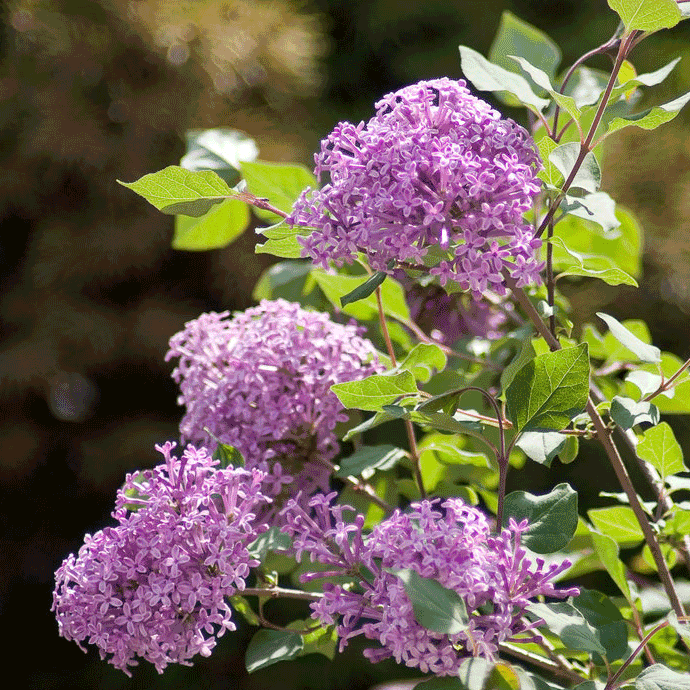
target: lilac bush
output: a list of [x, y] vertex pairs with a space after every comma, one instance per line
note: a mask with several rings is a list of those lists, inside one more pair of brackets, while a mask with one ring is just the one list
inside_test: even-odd
[[101, 657], [131, 676], [129, 667], [137, 664], [136, 656], [150, 661], [160, 673], [170, 662], [191, 665], [190, 661], [197, 653], [207, 657], [224, 631], [236, 629], [227, 597], [243, 589], [251, 568], [260, 563], [247, 548], [267, 526], [255, 523], [255, 514], [267, 501], [260, 491], [264, 474], [239, 468], [220, 469], [204, 448], [187, 447], [179, 459], [171, 454], [175, 444], [170, 442], [157, 447], [166, 461], [153, 469], [128, 475], [123, 488], [118, 492], [114, 514], [118, 524], [87, 536], [77, 555], [71, 554], [57, 571], [52, 610], [56, 613], [60, 634], [82, 646], [85, 641], [98, 646]]
[[363, 378], [383, 368], [372, 343], [364, 338], [360, 327], [335, 323], [325, 314], [305, 310], [298, 305], [281, 300], [265, 301], [255, 307], [229, 317], [229, 313], [207, 313], [186, 324], [185, 329], [171, 338], [167, 359], [179, 359], [173, 375], [181, 390], [179, 401], [187, 409], [179, 427], [183, 438], [194, 442], [214, 445], [215, 438], [238, 449], [245, 458], [246, 466], [259, 468], [266, 474], [264, 493], [277, 498], [288, 484], [292, 494], [300, 490], [308, 495], [317, 490], [326, 490], [331, 471], [326, 463], [337, 453], [338, 445], [334, 431], [337, 423], [348, 419], [342, 406], [330, 389], [331, 384]]
[[431, 270], [444, 283], [451, 279], [478, 297], [489, 288], [505, 295], [503, 270], [507, 268], [521, 286], [540, 281], [539, 241], [523, 218], [541, 187], [536, 175], [541, 165], [532, 139], [524, 128], [502, 117], [485, 102], [472, 95], [463, 82], [445, 78], [420, 82], [385, 96], [376, 105], [376, 116], [357, 125], [342, 121], [322, 143], [314, 172], [320, 177], [327, 173], [330, 179], [321, 189], [303, 191], [285, 222], [314, 229], [308, 236], [299, 238], [305, 253], [325, 268], [332, 260], [337, 266], [355, 259], [359, 251], [365, 254], [371, 267], [384, 272], [399, 263], [421, 263], [432, 248], [442, 258]]
[[[334, 575], [359, 576], [358, 589], [330, 583], [323, 584], [324, 596], [312, 604], [313, 616], [326, 625], [336, 623], [341, 652], [352, 637], [361, 634], [381, 645], [364, 651], [364, 655], [374, 662], [393, 657], [399, 663], [438, 675], [456, 675], [463, 660], [474, 655], [495, 660], [501, 642], [519, 639], [523, 642], [541, 639], [530, 632], [534, 626], [526, 622], [525, 611], [531, 600], [539, 596], [563, 598], [579, 594], [577, 588], [557, 589], [552, 580], [571, 565], [568, 560], [545, 567], [543, 559], [531, 560], [520, 544], [520, 535], [529, 527], [526, 520], [518, 524], [511, 519], [508, 528], [492, 537], [488, 520], [482, 512], [459, 499], [427, 500], [412, 504], [407, 512], [399, 510], [376, 526], [367, 537], [363, 533], [364, 517], [359, 514], [348, 520], [343, 514], [354, 509], [345, 505], [333, 505], [334, 494], [313, 496], [309, 504], [310, 514], [293, 499], [284, 510], [286, 524], [282, 529], [291, 536], [298, 561], [307, 554], [311, 561], [327, 565], [326, 571], [305, 572], [303, 581]], [[426, 629], [417, 621], [403, 583], [394, 573], [401, 569], [412, 569], [421, 577], [433, 579], [462, 597], [470, 617], [466, 630], [449, 636]]]

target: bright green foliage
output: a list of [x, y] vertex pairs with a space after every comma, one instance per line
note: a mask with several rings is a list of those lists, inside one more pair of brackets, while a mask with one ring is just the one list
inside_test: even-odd
[[276, 225], [266, 228], [261, 228], [257, 231], [269, 239], [264, 243], [255, 247], [255, 253], [260, 254], [264, 253], [273, 255], [281, 258], [296, 259], [301, 257], [303, 248], [297, 239], [297, 235], [304, 234], [304, 229], [290, 227], [279, 221]]
[[241, 452], [229, 444], [222, 443], [218, 443], [212, 457], [220, 461], [219, 466], [220, 468], [235, 467], [244, 467], [245, 461]]
[[632, 594], [627, 579], [625, 566], [619, 557], [619, 547], [615, 540], [607, 535], [591, 529], [590, 532], [593, 548], [601, 563], [625, 597], [628, 602], [632, 602]]
[[633, 126], [648, 130], [652, 130], [674, 119], [682, 108], [690, 99], [690, 92], [689, 92], [663, 105], [650, 107], [637, 114], [624, 117], [615, 117], [608, 122], [607, 135], [626, 127]]
[[451, 635], [460, 633], [467, 629], [469, 619], [464, 601], [455, 591], [445, 588], [435, 580], [422, 577], [411, 569], [399, 569], [391, 572], [399, 577], [412, 604], [415, 619], [418, 623], [431, 631]]
[[631, 276], [615, 266], [613, 261], [604, 256], [578, 253], [569, 248], [559, 237], [552, 238], [552, 244], [559, 247], [565, 255], [569, 256], [570, 262], [563, 257], [559, 262], [559, 267], [563, 269], [556, 278], [556, 280], [569, 276], [579, 276], [600, 279], [610, 285], [624, 284], [638, 286], [637, 281]]
[[509, 416], [517, 431], [549, 430], [560, 431], [578, 414], [584, 410], [589, 392], [589, 361], [587, 344], [538, 356], [518, 371], [506, 392]]
[[505, 506], [504, 525], [511, 516], [517, 523], [526, 518], [529, 522], [529, 526], [522, 536], [522, 543], [536, 553], [553, 553], [563, 548], [569, 543], [575, 532], [578, 520], [577, 507], [577, 493], [568, 485], [563, 483], [556, 486], [549, 494], [538, 496], [522, 491], [514, 491], [506, 497]]
[[544, 169], [538, 172], [538, 177], [546, 184], [548, 188], [557, 189], [559, 182], [563, 180], [563, 177], [554, 164], [549, 161], [549, 154], [559, 146], [556, 142], [540, 130], [543, 135], [536, 141]]
[[637, 86], [652, 86], [662, 83], [675, 67], [682, 58], [678, 57], [659, 69], [652, 72], [634, 76], [629, 79], [621, 79], [622, 70], [619, 76], [619, 86], [614, 87], [610, 95], [610, 101], [613, 102], [622, 97], [632, 89]]
[[227, 199], [219, 204], [214, 206], [206, 213], [198, 219], [184, 215], [176, 215], [175, 220], [175, 227], [172, 245], [173, 249], [192, 251], [202, 251], [225, 247], [241, 235], [248, 225], [250, 218], [249, 208], [246, 203], [238, 199]]
[[597, 530], [615, 540], [618, 545], [622, 547], [636, 546], [643, 541], [644, 535], [631, 508], [627, 506], [617, 506], [613, 507], [590, 509], [587, 514]]
[[620, 17], [628, 31], [635, 29], [643, 31], [654, 31], [675, 26], [681, 20], [681, 15], [675, 0], [608, 0], [609, 5]]
[[666, 422], [662, 423], [646, 431], [637, 446], [637, 453], [639, 457], [653, 465], [663, 477], [687, 470], [684, 464], [682, 450], [676, 439], [672, 429]]
[[290, 631], [281, 631], [265, 629], [259, 629], [254, 635], [248, 645], [245, 657], [246, 670], [250, 673], [269, 666], [281, 661], [294, 658], [302, 651], [304, 644], [302, 636], [298, 633]]
[[[588, 152], [572, 180], [570, 188], [579, 188], [591, 193], [597, 192], [601, 183], [601, 169], [594, 153]], [[549, 153], [549, 160], [559, 171], [565, 179], [569, 177], [579, 156], [581, 147], [579, 143], [571, 142], [560, 145]]]
[[[316, 179], [308, 169], [300, 165], [271, 163], [263, 161], [244, 161], [242, 165], [242, 175], [247, 184], [247, 190], [256, 197], [268, 199], [272, 206], [289, 214], [295, 201], [301, 192], [307, 187], [314, 188], [318, 186]], [[275, 223], [281, 220], [279, 216], [269, 211], [255, 208], [255, 213], [262, 219], [271, 223]]]
[[237, 196], [237, 192], [232, 190], [214, 171], [203, 171], [193, 172], [178, 166], [170, 166], [158, 172], [149, 174], [132, 183], [118, 182], [143, 197], [159, 210], [170, 215], [181, 214], [194, 217], [199, 217], [205, 214], [215, 205], [229, 198]]
[[404, 370], [396, 374], [388, 375], [373, 375], [357, 381], [335, 384], [331, 388], [345, 408], [353, 408], [371, 411], [381, 410], [384, 406], [395, 402], [401, 397], [417, 393], [417, 387], [414, 376], [410, 371]]
[[445, 367], [447, 362], [447, 358], [445, 354], [437, 344], [418, 343], [397, 366], [401, 369], [407, 369], [413, 373], [417, 381], [424, 383], [429, 381], [434, 371], [442, 371]]

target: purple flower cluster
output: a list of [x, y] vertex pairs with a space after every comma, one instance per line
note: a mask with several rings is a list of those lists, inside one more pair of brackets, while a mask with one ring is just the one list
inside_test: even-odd
[[513, 308], [510, 302], [502, 302], [501, 298], [494, 296], [494, 301], [489, 301], [487, 292], [482, 300], [477, 300], [466, 293], [458, 292], [450, 294], [434, 282], [422, 283], [407, 276], [404, 271], [395, 271], [395, 277], [403, 286], [412, 319], [419, 327], [437, 341], [450, 346], [461, 338], [476, 336], [493, 340], [502, 337], [506, 329], [508, 319], [507, 315]]
[[210, 445], [217, 439], [236, 448], [244, 455], [247, 467], [257, 467], [267, 474], [263, 492], [274, 499], [281, 494], [286, 484], [290, 484], [290, 493], [301, 491], [306, 495], [327, 489], [330, 471], [323, 461], [332, 459], [339, 449], [334, 430], [337, 422], [347, 420], [340, 402], [330, 390], [332, 384], [363, 378], [383, 369], [372, 343], [361, 336], [361, 330], [355, 326], [335, 324], [326, 314], [307, 311], [285, 300], [265, 301], [228, 319], [228, 312], [203, 314], [171, 339], [166, 359], [180, 358], [172, 376], [181, 388], [180, 404], [187, 406], [180, 428], [185, 439]]
[[[439, 505], [439, 499], [422, 501], [412, 505], [409, 512], [398, 511], [375, 527], [367, 538], [362, 533], [364, 517], [358, 514], [354, 520], [345, 520], [343, 513], [348, 507], [332, 505], [335, 494], [314, 496], [310, 502], [311, 515], [292, 500], [285, 508], [285, 532], [291, 535], [298, 560], [307, 552], [311, 560], [330, 566], [323, 572], [306, 573], [305, 579], [346, 574], [358, 580], [358, 590], [324, 582], [324, 597], [312, 605], [313, 616], [325, 624], [338, 623], [341, 651], [351, 637], [360, 634], [379, 643], [380, 647], [364, 651], [366, 657], [375, 662], [392, 656], [399, 663], [438, 675], [455, 675], [466, 656], [481, 656], [493, 660], [501, 642], [513, 640], [518, 634], [523, 642], [534, 640], [533, 624], [526, 622], [523, 615], [531, 599], [539, 595], [562, 598], [579, 593], [575, 589], [557, 590], [551, 580], [570, 565], [568, 561], [546, 567], [542, 559], [530, 560], [520, 544], [520, 535], [527, 527], [526, 520], [518, 525], [514, 521], [497, 536], [491, 536], [487, 519], [480, 511], [453, 497]], [[459, 594], [465, 602], [469, 617], [467, 630], [451, 635], [432, 632], [418, 623], [402, 582], [390, 569], [412, 569], [422, 577], [433, 579]]]
[[151, 470], [129, 475], [118, 495], [114, 514], [119, 524], [87, 536], [77, 556], [71, 554], [57, 571], [52, 610], [56, 613], [60, 634], [81, 646], [84, 641], [97, 645], [102, 657], [130, 676], [129, 666], [137, 665], [136, 656], [152, 662], [160, 673], [170, 663], [187, 664], [197, 654], [208, 656], [223, 632], [235, 629], [226, 597], [244, 589], [249, 570], [259, 564], [247, 548], [267, 526], [255, 527], [255, 512], [268, 500], [259, 492], [263, 478], [261, 471], [218, 467], [205, 450], [188, 446], [180, 459], [172, 456], [173, 442], [158, 448], [166, 462]]
[[504, 119], [485, 102], [471, 95], [464, 82], [444, 78], [416, 83], [386, 96], [376, 104], [376, 116], [357, 125], [342, 121], [322, 143], [320, 153], [315, 156], [317, 176], [328, 173], [331, 180], [321, 190], [306, 191], [300, 196], [286, 222], [315, 229], [308, 237], [300, 237], [305, 253], [325, 268], [329, 261], [351, 263], [359, 252], [365, 253], [372, 268], [388, 272], [390, 262], [420, 263], [432, 247], [441, 259], [431, 270], [444, 284], [449, 279], [478, 295], [489, 289], [505, 295], [503, 268], [507, 268], [520, 286], [540, 281], [539, 241], [523, 218], [540, 188], [536, 174], [541, 164], [529, 133], [511, 120]]

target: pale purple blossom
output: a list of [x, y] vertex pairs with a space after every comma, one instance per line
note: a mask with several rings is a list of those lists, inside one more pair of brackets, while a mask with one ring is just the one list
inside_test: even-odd
[[[491, 536], [488, 521], [482, 512], [456, 498], [427, 500], [413, 504], [407, 512], [397, 511], [374, 528], [369, 536], [362, 535], [364, 519], [360, 514], [349, 520], [345, 517], [352, 508], [332, 504], [336, 494], [312, 497], [309, 514], [298, 502], [291, 501], [284, 510], [284, 531], [292, 537], [296, 556], [326, 565], [326, 570], [305, 573], [304, 580], [333, 576], [350, 576], [357, 585], [351, 588], [325, 581], [323, 598], [312, 604], [312, 616], [325, 624], [336, 624], [342, 650], [353, 636], [361, 634], [380, 645], [363, 652], [372, 662], [392, 657], [399, 663], [438, 675], [456, 675], [463, 660], [469, 656], [479, 656], [492, 660], [496, 658], [500, 643], [520, 637], [522, 642], [535, 640], [534, 625], [523, 617], [530, 600], [539, 595], [561, 598], [577, 594], [577, 589], [556, 590], [552, 579], [571, 565], [568, 561], [546, 567], [542, 559], [531, 560], [520, 543], [521, 534], [528, 526], [527, 521], [517, 524], [513, 521], [497, 536]], [[467, 630], [450, 635], [430, 631], [417, 622], [403, 583], [391, 570], [412, 569], [422, 577], [433, 579], [462, 596], [469, 616]]]
[[488, 289], [505, 295], [503, 268], [507, 268], [520, 286], [539, 281], [541, 243], [523, 217], [541, 187], [536, 175], [541, 164], [533, 141], [525, 129], [492, 109], [487, 103], [471, 95], [464, 82], [442, 78], [415, 84], [384, 96], [376, 105], [376, 116], [357, 125], [342, 121], [322, 143], [320, 153], [315, 155], [317, 177], [327, 173], [330, 180], [319, 190], [307, 190], [298, 198], [286, 223], [314, 229], [308, 236], [298, 238], [304, 247], [303, 254], [321, 265], [351, 263], [359, 252], [364, 253], [373, 269], [390, 272], [400, 262], [422, 263], [432, 247], [437, 258], [429, 264], [442, 283], [452, 279], [477, 296]]
[[229, 467], [222, 470], [203, 448], [188, 446], [179, 459], [172, 456], [173, 442], [157, 447], [166, 461], [153, 469], [128, 475], [123, 487], [118, 493], [114, 515], [119, 524], [87, 536], [77, 555], [71, 554], [57, 570], [53, 604], [61, 636], [74, 641], [85, 651], [82, 643], [96, 644], [102, 657], [129, 675], [139, 656], [154, 664], [159, 673], [170, 663], [188, 664], [195, 655], [209, 656], [218, 638], [227, 630], [235, 630], [227, 597], [243, 589], [251, 568], [259, 564], [247, 549], [267, 525], [255, 526], [255, 514], [268, 501], [260, 492], [263, 476], [262, 472]]
[[190, 441], [212, 446], [217, 439], [238, 449], [243, 454], [247, 468], [256, 467], [267, 473], [263, 493], [274, 498], [286, 493], [310, 495], [317, 491], [327, 490], [330, 473], [327, 463], [339, 451], [335, 431], [336, 423], [347, 420], [347, 414], [329, 386], [337, 383], [360, 379], [384, 369], [372, 343], [363, 337], [359, 327], [334, 323], [327, 314], [305, 310], [297, 304], [281, 300], [264, 301], [257, 306], [230, 317], [228, 312], [204, 314], [185, 325], [185, 329], [172, 337], [166, 359], [180, 358], [172, 376], [181, 387], [179, 402], [187, 408], [180, 426], [182, 436]]

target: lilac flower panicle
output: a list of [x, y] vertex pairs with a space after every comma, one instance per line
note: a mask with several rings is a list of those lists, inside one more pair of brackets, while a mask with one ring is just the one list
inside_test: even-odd
[[321, 265], [351, 263], [359, 252], [365, 253], [372, 268], [390, 272], [389, 261], [419, 264], [432, 246], [446, 255], [431, 271], [444, 283], [452, 279], [478, 296], [488, 289], [505, 295], [503, 268], [507, 268], [520, 286], [540, 281], [539, 241], [523, 218], [541, 187], [536, 175], [541, 165], [534, 143], [527, 131], [472, 95], [463, 82], [444, 78], [418, 83], [389, 94], [376, 104], [376, 115], [365, 124], [340, 123], [324, 141], [315, 157], [317, 177], [328, 174], [330, 180], [319, 190], [307, 190], [298, 198], [286, 223], [315, 229], [309, 236], [297, 238], [304, 246], [303, 254]]
[[[326, 572], [305, 573], [304, 579], [333, 575], [360, 575], [360, 591], [324, 582], [324, 597], [312, 604], [312, 615], [324, 624], [337, 623], [341, 651], [353, 636], [361, 634], [381, 645], [363, 652], [372, 662], [392, 657], [399, 663], [438, 675], [452, 675], [457, 673], [463, 660], [469, 656], [496, 657], [500, 643], [506, 641], [531, 641], [539, 637], [532, 631], [535, 626], [523, 618], [531, 599], [541, 595], [560, 598], [578, 594], [578, 589], [556, 589], [552, 579], [571, 565], [568, 561], [546, 567], [543, 560], [532, 561], [520, 544], [520, 536], [528, 526], [526, 520], [518, 525], [513, 521], [498, 535], [492, 537], [487, 519], [481, 512], [456, 498], [428, 500], [413, 504], [409, 512], [397, 511], [373, 529], [367, 538], [362, 533], [364, 518], [360, 515], [346, 523], [342, 512], [352, 508], [332, 505], [335, 495], [312, 497], [310, 514], [296, 501], [292, 501], [282, 510], [286, 515], [283, 530], [291, 536], [298, 558], [307, 553], [310, 559], [327, 565]], [[402, 581], [391, 573], [390, 569], [412, 569], [422, 577], [434, 579], [463, 598], [469, 615], [468, 630], [452, 635], [436, 633], [418, 624]]]
[[337, 423], [348, 418], [330, 386], [336, 383], [360, 379], [384, 369], [371, 342], [362, 337], [360, 327], [333, 323], [326, 314], [304, 310], [299, 305], [279, 299], [275, 301], [264, 300], [256, 307], [230, 317], [228, 312], [203, 314], [171, 339], [166, 359], [179, 358], [172, 375], [182, 391], [179, 400], [187, 409], [180, 426], [183, 437], [193, 442], [211, 444], [216, 438], [235, 447], [244, 455], [247, 467], [258, 467], [267, 474], [264, 493], [274, 498], [282, 494], [287, 484], [292, 494], [301, 490], [307, 496], [327, 489], [330, 472], [323, 460], [329, 460], [337, 454], [338, 444], [334, 430]]
[[84, 641], [98, 646], [101, 657], [131, 676], [129, 667], [137, 664], [136, 656], [152, 662], [160, 673], [170, 663], [190, 664], [189, 660], [197, 654], [208, 656], [223, 632], [235, 629], [226, 597], [244, 589], [250, 569], [259, 564], [247, 548], [267, 527], [254, 525], [254, 516], [267, 500], [259, 491], [264, 477], [261, 471], [230, 468], [220, 469], [204, 448], [187, 447], [180, 459], [172, 456], [173, 442], [158, 447], [166, 462], [151, 470], [128, 475], [123, 487], [118, 493], [114, 515], [119, 524], [87, 536], [77, 555], [71, 554], [57, 570], [52, 610], [56, 613], [60, 634], [83, 648]]

